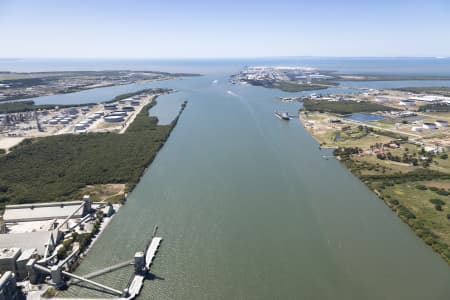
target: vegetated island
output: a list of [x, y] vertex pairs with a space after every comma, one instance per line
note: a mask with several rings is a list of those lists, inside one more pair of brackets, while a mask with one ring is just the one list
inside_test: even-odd
[[29, 139], [25, 140], [13, 148], [11, 152], [0, 157], [0, 209], [9, 204], [31, 203], [76, 200], [80, 198], [85, 194], [90, 194], [95, 201], [100, 200], [114, 202], [123, 200], [125, 193], [132, 190], [139, 180], [144, 171], [152, 161], [169, 136], [186, 104], [182, 105], [179, 115], [168, 125], [158, 125], [157, 117], [150, 117], [147, 110], [157, 103], [155, 99], [141, 111], [123, 134], [107, 133], [68, 134]]
[[78, 71], [44, 72], [19, 73], [11, 72], [0, 72], [0, 101], [6, 101], [31, 98], [35, 97], [76, 92], [89, 89], [118, 85], [123, 85], [141, 82], [146, 82], [158, 80], [163, 80], [181, 77], [192, 76], [198, 76], [198, 74], [174, 73], [151, 71], [111, 70], [113, 71]]
[[334, 71], [324, 70], [309, 67], [293, 66], [254, 66], [252, 67], [246, 67], [238, 73], [230, 77], [230, 82], [236, 84], [247, 84], [255, 86], [262, 86], [268, 88], [275, 88], [287, 92], [298, 92], [325, 89], [338, 86], [342, 81], [388, 81], [411, 80], [450, 80], [450, 76], [422, 76], [367, 74], [339, 74]]
[[[420, 141], [416, 137], [394, 130], [383, 129], [383, 120], [376, 125], [349, 120], [347, 113], [359, 113], [370, 114], [377, 110], [391, 111], [392, 108], [368, 102], [342, 101], [338, 102], [328, 101], [313, 101], [305, 100], [303, 109], [300, 113], [300, 118], [306, 128], [322, 147], [334, 148], [333, 154], [356, 176], [381, 198], [404, 222], [408, 224], [425, 243], [429, 245], [450, 264], [450, 160], [447, 153], [442, 149], [438, 151], [427, 149], [426, 143], [427, 137]], [[450, 118], [450, 113], [436, 113], [441, 119]]]

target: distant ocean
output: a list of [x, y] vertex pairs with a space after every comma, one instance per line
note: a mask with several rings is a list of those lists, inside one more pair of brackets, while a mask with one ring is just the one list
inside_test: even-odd
[[112, 70], [124, 69], [129, 70], [150, 70], [172, 72], [187, 72], [207, 74], [222, 73], [232, 73], [247, 65], [293, 65], [314, 67], [324, 70], [332, 70], [344, 73], [374, 74], [409, 75], [442, 75], [450, 76], [450, 58], [365, 58], [351, 57], [347, 58], [327, 57], [281, 57], [279, 58], [253, 58], [231, 59], [0, 59], [0, 71], [27, 72], [47, 71]]

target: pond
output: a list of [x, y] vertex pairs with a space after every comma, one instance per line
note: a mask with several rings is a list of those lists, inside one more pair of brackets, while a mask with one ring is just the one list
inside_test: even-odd
[[384, 119], [384, 117], [379, 115], [362, 113], [355, 113], [345, 117], [347, 119], [360, 122], [366, 122], [379, 121]]

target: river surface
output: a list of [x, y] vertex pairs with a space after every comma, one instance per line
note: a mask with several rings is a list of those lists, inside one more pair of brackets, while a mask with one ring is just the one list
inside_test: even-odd
[[[159, 225], [159, 234], [164, 240], [151, 271], [153, 275], [145, 283], [139, 299], [292, 299], [319, 300], [405, 299], [450, 300], [450, 267], [424, 243], [380, 200], [366, 186], [353, 176], [336, 159], [323, 159], [327, 152], [318, 150], [318, 145], [304, 129], [297, 119], [286, 122], [273, 116], [275, 110], [297, 113], [300, 103], [280, 103], [277, 97], [288, 95], [279, 91], [257, 87], [232, 85], [227, 82], [228, 74], [210, 74], [206, 76], [154, 83], [154, 86], [176, 88], [179, 92], [158, 98], [158, 105], [150, 111], [164, 123], [170, 122], [185, 99], [189, 102], [171, 136], [126, 202], [77, 270], [77, 274], [84, 274], [132, 258], [135, 252], [143, 249], [151, 236], [155, 224]], [[125, 289], [133, 269], [128, 267], [93, 279], [119, 289]], [[106, 296], [97, 290], [71, 286], [64, 296]]]

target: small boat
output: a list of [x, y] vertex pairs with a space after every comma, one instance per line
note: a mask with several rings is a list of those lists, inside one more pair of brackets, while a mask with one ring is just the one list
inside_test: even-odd
[[284, 120], [290, 120], [290, 117], [288, 113], [286, 112], [281, 113], [279, 112], [275, 112], [275, 116], [276, 116], [281, 119]]

